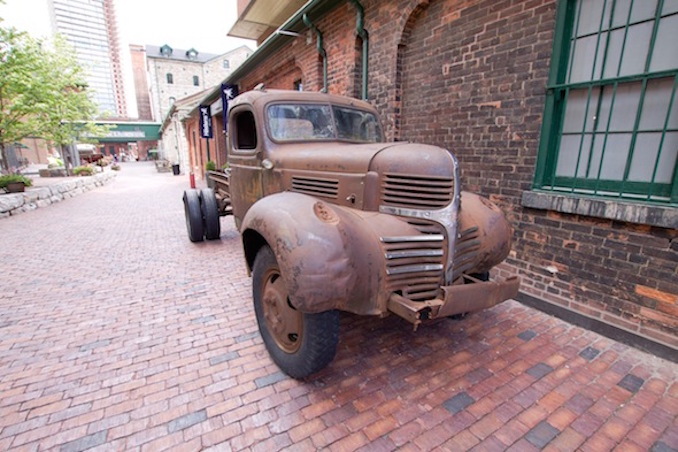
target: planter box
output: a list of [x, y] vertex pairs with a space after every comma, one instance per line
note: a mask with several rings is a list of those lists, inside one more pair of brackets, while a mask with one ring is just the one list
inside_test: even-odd
[[8, 193], [17, 193], [24, 192], [25, 190], [25, 186], [24, 182], [14, 182], [7, 184], [6, 188], [5, 188]]
[[51, 168], [47, 169], [40, 169], [39, 172], [39, 176], [42, 177], [67, 177], [67, 174], [65, 168]]

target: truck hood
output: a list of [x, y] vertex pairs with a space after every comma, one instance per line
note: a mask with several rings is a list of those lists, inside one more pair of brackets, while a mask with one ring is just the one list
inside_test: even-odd
[[350, 143], [311, 143], [295, 144], [293, 148], [288, 151], [287, 146], [282, 146], [275, 150], [285, 156], [275, 163], [279, 169], [296, 170], [306, 170], [323, 172], [364, 173], [371, 171], [381, 172], [426, 174], [436, 176], [450, 177], [451, 159], [448, 151], [438, 147], [427, 145], [402, 142], [394, 143], [375, 143], [358, 145]]

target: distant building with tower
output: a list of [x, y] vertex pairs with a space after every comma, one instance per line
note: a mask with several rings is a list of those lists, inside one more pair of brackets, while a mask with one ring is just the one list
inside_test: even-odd
[[188, 49], [178, 49], [166, 44], [161, 46], [151, 45], [130, 45], [138, 109], [140, 119], [152, 119], [158, 122], [162, 122], [176, 101], [217, 85], [245, 60], [254, 51], [246, 46], [241, 46], [223, 54], [214, 54], [200, 52], [194, 48]]

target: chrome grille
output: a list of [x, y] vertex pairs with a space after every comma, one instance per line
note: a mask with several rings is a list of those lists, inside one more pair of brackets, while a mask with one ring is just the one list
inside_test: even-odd
[[440, 234], [431, 234], [427, 235], [390, 237], [382, 237], [381, 240], [386, 260], [387, 287], [391, 292], [399, 292], [405, 297], [417, 301], [435, 298], [438, 294], [444, 272], [444, 236]]
[[461, 232], [458, 237], [455, 246], [455, 259], [453, 269], [453, 280], [459, 278], [462, 274], [466, 274], [476, 266], [479, 251], [481, 243], [480, 243], [478, 227], [472, 227]]
[[434, 210], [443, 208], [452, 202], [454, 191], [454, 179], [445, 177], [417, 176], [392, 173], [385, 173], [381, 188], [381, 202], [383, 205], [427, 210]]
[[310, 178], [295, 176], [292, 179], [291, 191], [306, 194], [333, 199], [337, 199], [338, 195], [338, 180], [317, 178]]

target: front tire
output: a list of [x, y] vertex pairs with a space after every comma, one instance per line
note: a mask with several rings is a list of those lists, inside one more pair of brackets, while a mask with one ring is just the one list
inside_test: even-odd
[[338, 342], [339, 320], [338, 312], [333, 310], [315, 314], [302, 313], [293, 308], [289, 300], [288, 292], [275, 256], [270, 247], [264, 245], [257, 254], [253, 269], [253, 295], [255, 312], [261, 336], [272, 359], [284, 373], [294, 378], [303, 378], [320, 370], [329, 364], [335, 356]]

